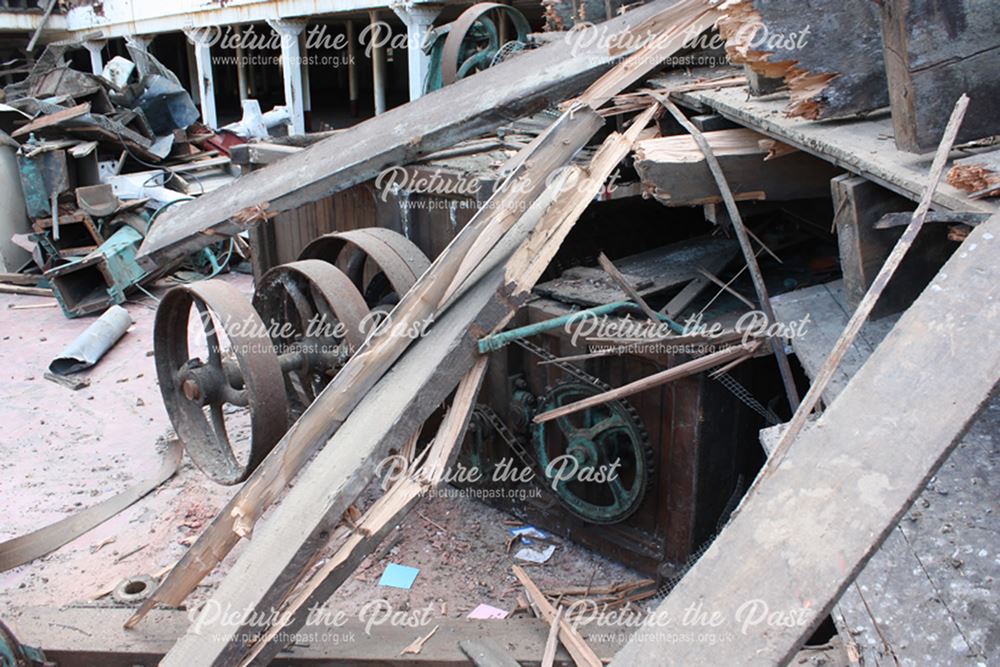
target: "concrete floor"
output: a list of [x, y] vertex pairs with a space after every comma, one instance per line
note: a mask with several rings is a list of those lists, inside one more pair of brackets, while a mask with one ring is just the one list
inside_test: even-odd
[[[154, 369], [152, 330], [156, 303], [147, 296], [125, 304], [135, 324], [95, 367], [78, 375], [89, 378], [90, 386], [75, 392], [42, 377], [51, 359], [95, 320], [91, 318], [67, 320], [51, 298], [0, 295], [0, 479], [0, 504], [4, 508], [0, 539], [8, 539], [34, 530], [123, 491], [155, 471], [160, 461], [158, 442], [171, 428], [163, 406]], [[131, 575], [156, 572], [184, 554], [184, 539], [197, 534], [200, 524], [211, 519], [233, 491], [212, 482], [186, 460], [178, 474], [143, 500], [49, 556], [0, 574], [0, 609], [31, 605], [58, 605], [90, 599], [100, 588]], [[227, 276], [247, 292], [252, 287], [248, 276]], [[53, 304], [45, 308], [20, 310], [10, 306]], [[142, 546], [133, 556], [121, 557]]]

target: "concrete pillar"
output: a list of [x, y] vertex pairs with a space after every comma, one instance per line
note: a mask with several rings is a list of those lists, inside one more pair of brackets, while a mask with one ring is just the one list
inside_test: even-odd
[[357, 68], [357, 59], [356, 36], [353, 21], [347, 21], [346, 26], [347, 41], [348, 81], [350, 108], [351, 117], [356, 117], [359, 111], [358, 107], [359, 101], [359, 84]]
[[98, 75], [102, 74], [104, 65], [103, 61], [102, 50], [106, 44], [106, 40], [88, 40], [82, 43], [90, 55], [91, 65], [93, 74]]
[[237, 63], [237, 78], [239, 97], [241, 103], [249, 98], [249, 84], [247, 68], [244, 59], [245, 55], [242, 46], [242, 28], [238, 25], [233, 27], [234, 34], [236, 42], [235, 52]]
[[291, 115], [291, 126], [289, 130], [290, 134], [304, 134], [304, 105], [302, 71], [302, 53], [300, 47], [300, 36], [307, 24], [305, 20], [273, 19], [267, 21], [268, 25], [281, 36], [282, 62], [282, 72], [283, 76], [285, 104]]
[[302, 57], [301, 64], [302, 88], [303, 107], [306, 131], [310, 130], [311, 118], [311, 91], [310, 82], [308, 42], [305, 34], [299, 36]]
[[381, 43], [385, 41], [379, 38], [380, 28], [376, 25], [379, 21], [377, 10], [369, 10], [369, 16], [372, 27], [372, 49], [371, 53], [373, 74], [373, 91], [375, 111], [376, 116], [386, 111], [385, 91], [385, 74], [386, 64], [384, 47]]
[[423, 95], [427, 75], [430, 65], [430, 57], [421, 48], [427, 35], [433, 27], [433, 22], [442, 9], [442, 5], [424, 4], [402, 4], [391, 7], [407, 27], [408, 72], [410, 100], [414, 100]]
[[214, 78], [211, 56], [211, 41], [212, 35], [205, 31], [194, 30], [185, 32], [193, 47], [195, 59], [198, 92], [201, 103], [202, 117], [202, 122], [212, 128], [217, 128], [218, 124], [215, 95]]

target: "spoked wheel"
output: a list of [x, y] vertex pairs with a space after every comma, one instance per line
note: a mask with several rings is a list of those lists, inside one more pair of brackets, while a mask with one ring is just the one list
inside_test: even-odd
[[362, 295], [346, 275], [335, 266], [320, 260], [312, 259], [276, 266], [263, 275], [255, 293], [253, 304], [265, 323], [286, 374], [288, 389], [297, 410], [304, 410], [316, 397], [345, 362], [364, 343], [366, 326], [375, 326], [367, 321], [369, 310]]
[[[534, 426], [532, 437], [535, 453], [545, 481], [572, 513], [589, 522], [603, 524], [619, 522], [631, 515], [640, 505], [652, 477], [652, 453], [645, 428], [634, 409], [624, 400], [616, 400]], [[546, 412], [597, 394], [602, 389], [578, 382], [564, 382], [555, 386], [539, 402], [539, 412]]]
[[392, 305], [413, 286], [419, 276], [430, 266], [430, 262], [420, 249], [403, 235], [385, 228], [366, 228], [321, 236], [309, 244], [300, 255], [300, 259], [320, 259], [335, 265], [345, 273], [363, 295], [368, 306]]
[[[243, 481], [282, 437], [288, 426], [288, 407], [279, 359], [263, 322], [240, 292], [226, 283], [210, 280], [173, 288], [165, 296], [158, 307], [154, 328], [154, 346], [158, 379], [165, 406], [175, 430], [195, 464], [214, 480], [227, 485]], [[249, 445], [241, 435], [248, 420], [249, 424]]]
[[491, 2], [482, 2], [469, 7], [451, 24], [441, 52], [441, 70], [442, 84], [447, 85], [490, 67], [504, 46], [500, 41], [501, 23], [506, 17], [511, 21], [515, 32], [513, 38], [517, 44], [527, 44], [530, 26], [522, 13], [513, 7]]

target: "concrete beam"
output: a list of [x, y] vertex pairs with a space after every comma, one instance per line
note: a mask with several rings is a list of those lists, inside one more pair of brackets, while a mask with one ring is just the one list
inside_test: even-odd
[[91, 63], [92, 73], [96, 75], [101, 75], [104, 67], [102, 50], [106, 45], [106, 40], [89, 40], [82, 43], [89, 53]]

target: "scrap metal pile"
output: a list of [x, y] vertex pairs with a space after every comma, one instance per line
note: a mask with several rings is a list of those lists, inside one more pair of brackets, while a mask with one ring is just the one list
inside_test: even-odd
[[[23, 81], [6, 86], [0, 113], [3, 142], [15, 149], [25, 205], [33, 232], [16, 236], [14, 242], [31, 253], [32, 261], [19, 269], [23, 282], [49, 286], [68, 318], [95, 313], [125, 301], [127, 293], [151, 277], [135, 261], [139, 246], [161, 210], [213, 190], [233, 179], [225, 146], [216, 133], [197, 122], [199, 113], [177, 77], [147, 53], [130, 46], [132, 60], [115, 56], [100, 76], [82, 72], [67, 65], [65, 45], [49, 45]], [[213, 271], [230, 258], [238, 241], [203, 250], [193, 263], [205, 273]]]

